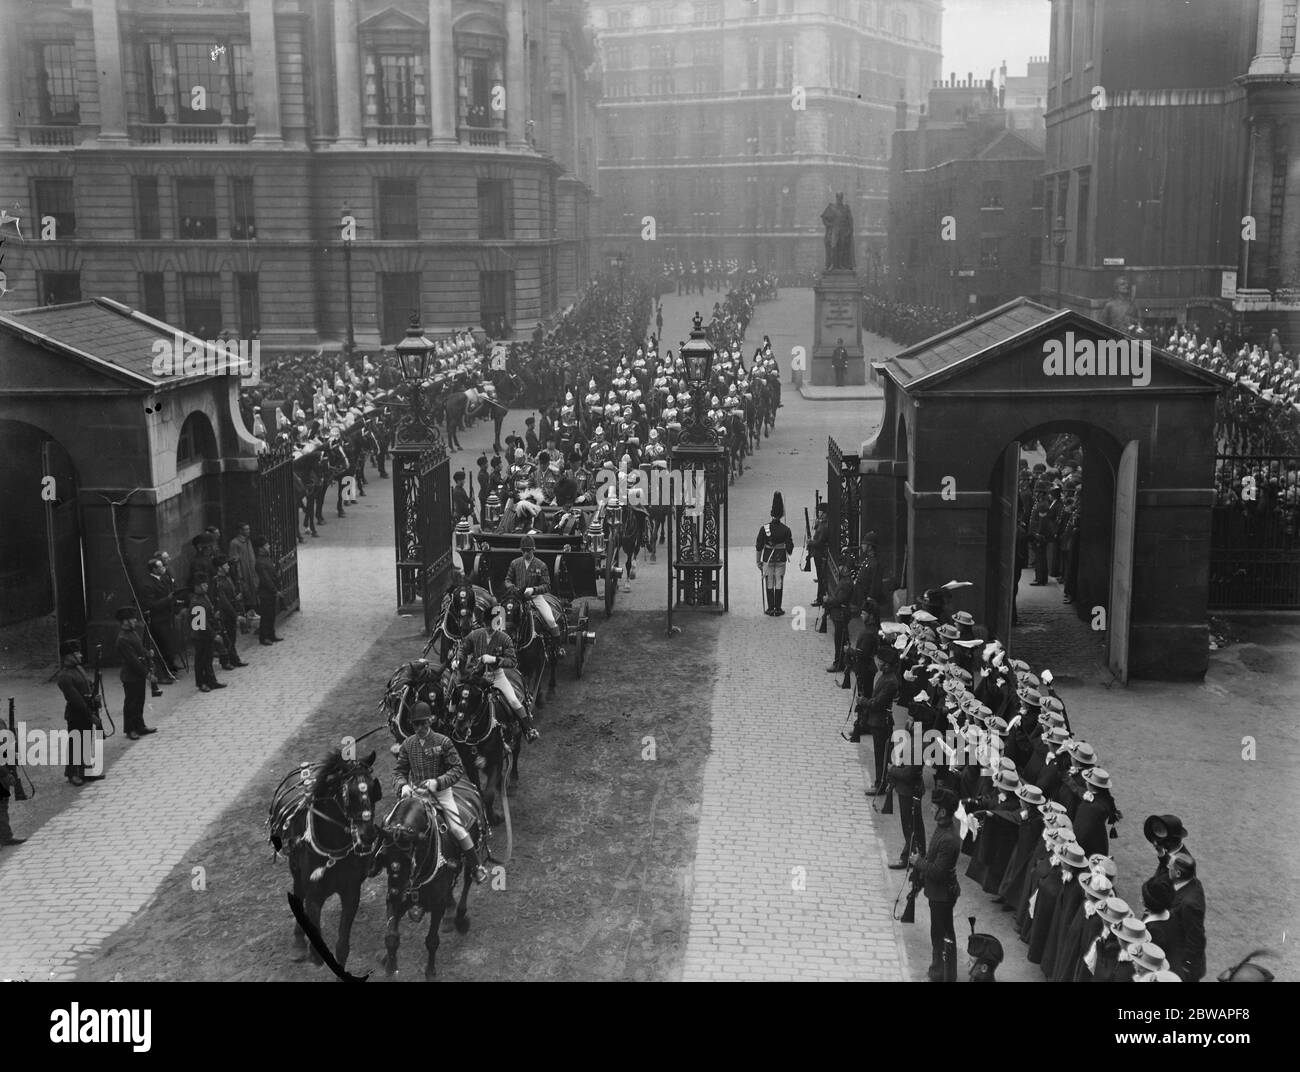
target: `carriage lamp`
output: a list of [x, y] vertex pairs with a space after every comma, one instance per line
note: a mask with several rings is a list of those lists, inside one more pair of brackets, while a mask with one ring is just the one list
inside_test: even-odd
[[611, 498], [607, 506], [606, 511], [611, 527], [617, 527], [621, 525], [622, 521], [622, 505], [617, 498]]
[[494, 488], [489, 493], [485, 501], [484, 519], [485, 525], [495, 526], [499, 522], [501, 515], [501, 499]]
[[455, 545], [457, 550], [462, 552], [470, 549], [472, 542], [472, 535], [470, 522], [467, 518], [463, 518], [456, 524], [455, 535]]
[[594, 513], [589, 522], [587, 532], [588, 542], [592, 553], [599, 555], [604, 552], [604, 538], [603, 525]]

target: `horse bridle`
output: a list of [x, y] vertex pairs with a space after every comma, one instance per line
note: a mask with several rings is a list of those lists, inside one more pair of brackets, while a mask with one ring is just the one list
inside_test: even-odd
[[[405, 857], [409, 868], [405, 899], [409, 901], [416, 899], [419, 890], [432, 881], [447, 863], [438, 843], [434, 866], [428, 869], [428, 874], [419, 881], [413, 881], [420, 875], [422, 868], [416, 856], [421, 846], [440, 840], [433, 837], [435, 826], [441, 831], [436, 807], [421, 788], [416, 788], [412, 796], [419, 797], [430, 825], [427, 831], [420, 832], [402, 823], [390, 824], [391, 819], [405, 798], [399, 797], [381, 825], [382, 834], [388, 837], [394, 848]], [[391, 863], [389, 867], [390, 875], [393, 869]]]
[[[304, 838], [313, 851], [327, 860], [326, 867], [330, 867], [354, 852], [364, 855], [374, 852], [374, 845], [367, 847], [360, 833], [360, 822], [372, 822], [373, 802], [370, 798], [370, 790], [374, 777], [370, 770], [357, 762], [338, 779], [338, 785], [334, 795], [330, 799], [338, 804], [347, 822], [343, 823], [318, 809], [314, 801], [307, 804]], [[349, 840], [347, 846], [341, 849], [330, 849], [321, 845], [313, 829], [313, 819], [318, 819], [346, 832]], [[349, 812], [347, 804], [347, 785], [358, 777], [366, 779], [367, 786], [363, 795], [368, 807], [364, 808], [359, 821]]]

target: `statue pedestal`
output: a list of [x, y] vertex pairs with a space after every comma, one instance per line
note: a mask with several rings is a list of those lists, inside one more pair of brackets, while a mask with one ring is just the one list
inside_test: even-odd
[[844, 384], [857, 386], [876, 381], [866, 364], [862, 344], [862, 313], [861, 286], [855, 271], [848, 269], [834, 269], [823, 272], [814, 285], [815, 308], [814, 343], [811, 365], [811, 383], [815, 386], [835, 385], [835, 376], [832, 358], [840, 338], [849, 356], [844, 376]]

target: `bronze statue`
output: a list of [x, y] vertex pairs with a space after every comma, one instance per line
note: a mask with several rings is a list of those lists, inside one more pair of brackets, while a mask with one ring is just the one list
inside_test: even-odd
[[853, 270], [855, 266], [854, 245], [854, 225], [851, 210], [844, 202], [844, 193], [837, 193], [834, 204], [828, 204], [820, 217], [825, 227], [826, 270]]
[[1121, 274], [1116, 280], [1114, 287], [1114, 296], [1106, 302], [1099, 318], [1102, 323], [1122, 331], [1128, 331], [1141, 326], [1141, 317], [1137, 305], [1132, 299], [1128, 278]]

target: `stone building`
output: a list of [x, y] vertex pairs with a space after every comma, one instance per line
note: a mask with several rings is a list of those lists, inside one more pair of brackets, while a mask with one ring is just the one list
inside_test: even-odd
[[[878, 271], [884, 240], [889, 148], [894, 102], [902, 98], [916, 105], [939, 71], [942, 4], [928, 0], [883, 3], [876, 0], [685, 0], [630, 3], [625, 0], [591, 0], [605, 73], [605, 95], [599, 110], [602, 139], [600, 173], [606, 251], [655, 262], [736, 256], [785, 272], [820, 270], [824, 263], [822, 209], [841, 191], [854, 213], [858, 273], [869, 283]], [[642, 241], [645, 216], [655, 217], [655, 241]]]
[[[411, 308], [418, 306], [430, 332], [499, 320], [525, 330], [565, 305], [589, 276], [594, 184], [595, 53], [580, 0], [527, 4], [514, 0], [0, 0], [0, 150], [8, 164], [0, 178], [0, 204], [20, 222], [3, 228], [9, 309], [107, 296], [210, 339], [223, 332], [261, 339], [267, 348], [338, 345], [348, 338], [348, 305], [358, 346], [396, 342]], [[345, 214], [356, 222], [349, 249], [342, 240]]]

